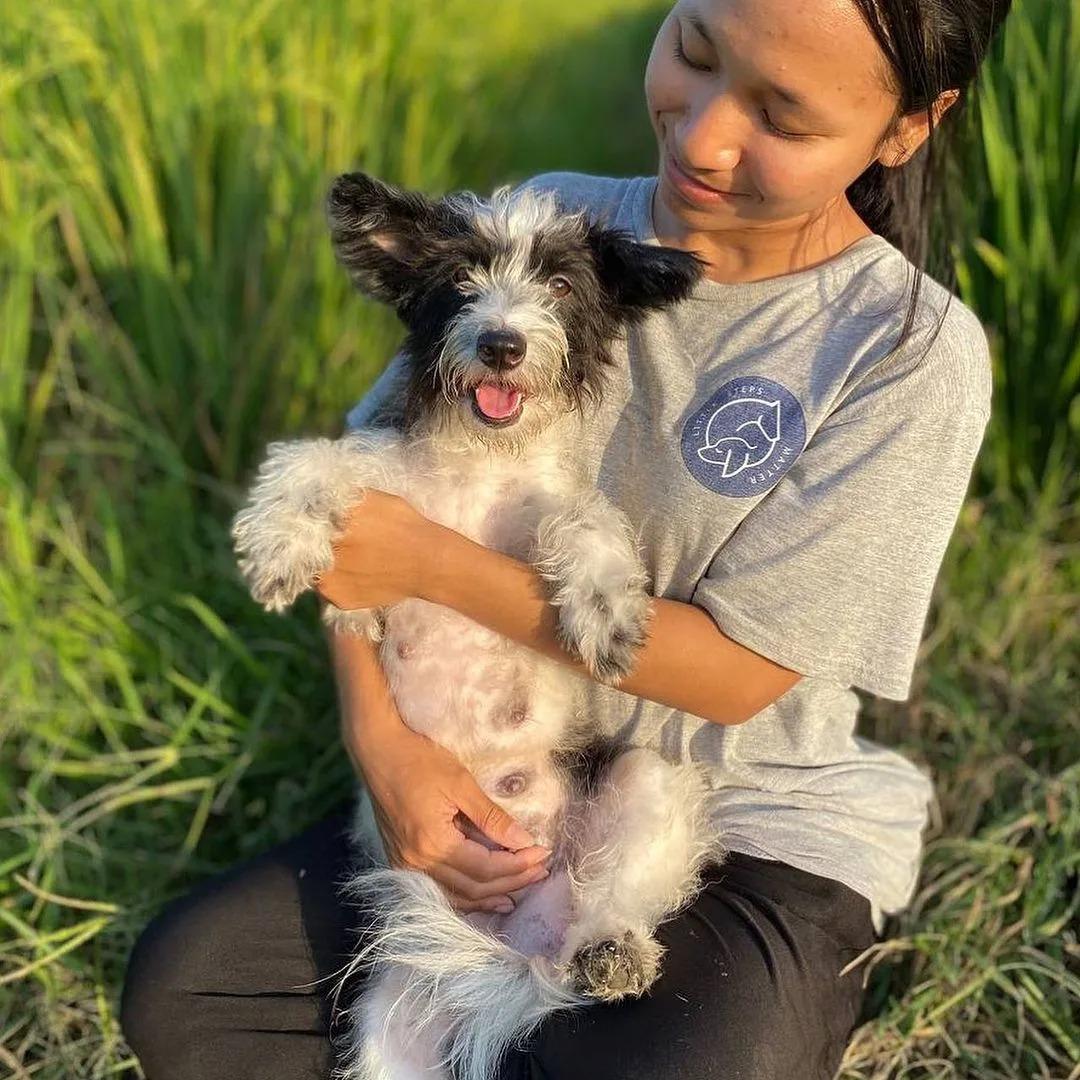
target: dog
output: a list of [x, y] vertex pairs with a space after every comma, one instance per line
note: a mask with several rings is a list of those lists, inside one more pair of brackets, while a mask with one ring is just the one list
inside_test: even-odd
[[[611, 345], [641, 318], [685, 298], [702, 272], [699, 258], [679, 249], [638, 244], [629, 234], [560, 207], [553, 192], [501, 187], [488, 199], [460, 191], [435, 200], [356, 171], [336, 178], [325, 203], [335, 255], [360, 291], [392, 305], [407, 329], [408, 376], [398, 426], [272, 444], [231, 530], [239, 566], [254, 598], [269, 611], [284, 611], [332, 564], [332, 542], [348, 510], [371, 488], [399, 494], [426, 516], [535, 567], [548, 587], [562, 645], [602, 684], [618, 686], [647, 636], [649, 584], [631, 522], [581, 476], [581, 434], [612, 365]], [[512, 913], [457, 913], [435, 881], [421, 872], [390, 868], [367, 793], [360, 792], [353, 838], [366, 861], [346, 887], [377, 919], [345, 975], [366, 972], [363, 991], [348, 1008], [341, 1077], [350, 1080], [491, 1080], [503, 1055], [555, 1011], [643, 994], [659, 974], [662, 950], [654, 929], [696, 894], [701, 867], [723, 854], [707, 816], [708, 782], [695, 766], [670, 764], [649, 749], [603, 746], [582, 710], [583, 679], [577, 672], [440, 606], [413, 597], [379, 611], [341, 611], [327, 604], [322, 616], [334, 629], [379, 641], [381, 661], [403, 722], [455, 753], [485, 791], [552, 851], [549, 877], [524, 889]]]

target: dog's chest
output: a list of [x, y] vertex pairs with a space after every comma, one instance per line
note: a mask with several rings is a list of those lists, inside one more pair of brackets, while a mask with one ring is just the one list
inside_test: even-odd
[[[454, 751], [461, 760], [476, 762], [491, 755], [528, 752], [527, 748], [553, 744], [570, 716], [572, 688], [563, 682], [538, 678], [540, 657], [451, 609], [419, 599], [406, 599], [387, 610], [381, 658], [400, 712], [408, 725]], [[492, 458], [460, 463], [410, 461], [403, 494], [426, 517], [465, 535], [481, 545], [525, 561], [530, 557], [539, 521], [562, 505], [578, 487], [552, 454], [506, 460]]]
[[436, 470], [419, 466], [412, 471], [408, 491], [409, 501], [428, 518], [465, 535], [479, 544], [519, 559], [528, 559], [540, 519], [573, 490], [576, 484], [553, 454], [516, 459], [484, 458], [452, 465], [441, 463]]

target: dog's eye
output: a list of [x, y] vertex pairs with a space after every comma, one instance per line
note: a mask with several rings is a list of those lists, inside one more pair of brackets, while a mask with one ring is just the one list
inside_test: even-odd
[[554, 275], [547, 281], [547, 286], [552, 295], [557, 298], [567, 295], [571, 290], [571, 285], [568, 279], [562, 275]]
[[469, 266], [462, 265], [453, 270], [452, 279], [455, 284], [464, 284], [469, 280], [470, 276]]

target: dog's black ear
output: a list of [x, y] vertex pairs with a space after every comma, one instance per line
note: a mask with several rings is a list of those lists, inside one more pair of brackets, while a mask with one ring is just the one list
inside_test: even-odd
[[358, 289], [371, 296], [399, 307], [409, 298], [418, 283], [420, 257], [437, 224], [439, 211], [434, 203], [419, 193], [405, 190], [360, 172], [340, 175], [332, 184], [326, 202], [326, 213], [334, 252]]
[[705, 263], [696, 254], [671, 247], [640, 244], [628, 232], [593, 224], [587, 233], [601, 281], [618, 308], [620, 318], [631, 322], [652, 310], [658, 310], [686, 297], [702, 274]]

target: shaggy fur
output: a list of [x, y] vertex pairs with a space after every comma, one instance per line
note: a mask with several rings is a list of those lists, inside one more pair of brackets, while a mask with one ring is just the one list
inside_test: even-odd
[[[636, 536], [628, 519], [582, 479], [576, 452], [588, 407], [602, 392], [612, 341], [636, 320], [685, 296], [701, 271], [696, 258], [678, 250], [636, 244], [629, 236], [561, 210], [551, 194], [500, 189], [488, 201], [464, 192], [434, 202], [357, 173], [338, 178], [327, 201], [334, 251], [360, 290], [393, 304], [406, 326], [410, 379], [398, 427], [272, 445], [232, 529], [240, 566], [255, 599], [269, 610], [285, 610], [332, 562], [331, 543], [348, 509], [373, 488], [401, 495], [426, 516], [497, 550], [530, 562], [547, 582], [562, 642], [600, 682], [617, 686], [646, 636], [650, 605]], [[642, 994], [658, 975], [661, 953], [655, 926], [693, 898], [701, 865], [722, 855], [707, 819], [708, 786], [700, 769], [668, 763], [650, 750], [598, 746], [581, 706], [582, 680], [571, 669], [475, 624], [457, 612], [413, 598], [377, 612], [324, 609], [330, 625], [380, 642], [380, 659], [404, 723], [446, 747], [467, 766], [482, 788], [553, 852], [550, 877], [519, 892], [512, 913], [459, 915], [433, 880], [421, 873], [389, 868], [368, 795], [361, 791], [353, 837], [367, 861], [347, 887], [377, 918], [346, 975], [365, 973], [363, 992], [349, 1010], [342, 1076], [348, 1080], [490, 1079], [505, 1051], [557, 1010]]]

